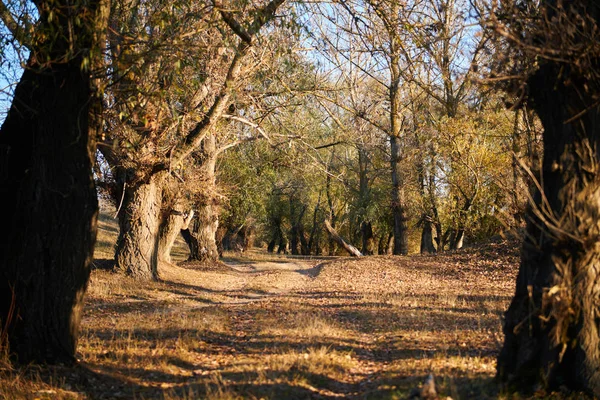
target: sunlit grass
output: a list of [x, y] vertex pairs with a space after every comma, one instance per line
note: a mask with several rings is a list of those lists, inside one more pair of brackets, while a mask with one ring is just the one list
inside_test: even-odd
[[[516, 252], [490, 262], [474, 251], [433, 257], [372, 257], [359, 260], [343, 259], [327, 260], [317, 269], [315, 261], [305, 262], [267, 254], [259, 256], [254, 252], [229, 255], [234, 267], [219, 265], [214, 268], [162, 266], [161, 281], [142, 284], [106, 270], [94, 270], [90, 282], [78, 353], [82, 363], [76, 368], [14, 370], [6, 360], [0, 362], [0, 399], [36, 398], [229, 399], [345, 398], [404, 399], [422, 384], [427, 375], [434, 374], [440, 398], [465, 399], [519, 398], [502, 396], [493, 380], [498, 352], [502, 342], [501, 316], [512, 296], [517, 261]], [[110, 236], [112, 230], [103, 228], [102, 237]], [[552, 393], [549, 398], [570, 398]], [[107, 219], [109, 228], [116, 222]]]

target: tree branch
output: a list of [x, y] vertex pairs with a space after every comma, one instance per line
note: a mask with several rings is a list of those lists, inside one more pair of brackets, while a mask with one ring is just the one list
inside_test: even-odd
[[29, 49], [30, 47], [30, 36], [32, 29], [31, 25], [26, 23], [24, 26], [19, 24], [10, 11], [4, 1], [0, 0], [0, 19], [19, 44]]

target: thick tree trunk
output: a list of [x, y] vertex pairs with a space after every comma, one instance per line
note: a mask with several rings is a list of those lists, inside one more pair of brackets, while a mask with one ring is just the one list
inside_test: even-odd
[[[35, 43], [27, 68], [16, 88], [13, 103], [0, 131], [0, 224], [6, 235], [0, 243], [0, 315], [1, 347], [6, 347], [14, 360], [20, 363], [74, 363], [83, 300], [89, 276], [96, 233], [97, 201], [92, 173], [96, 136], [101, 127], [101, 107], [88, 72], [81, 67], [83, 61], [106, 26], [107, 2], [83, 2], [78, 8], [62, 0], [50, 4], [41, 3], [38, 29], [42, 32], [53, 32], [51, 41]], [[82, 24], [74, 24], [74, 18], [81, 18]], [[54, 18], [49, 22], [48, 13], [54, 12]]]
[[[190, 259], [201, 261], [216, 261], [219, 257], [219, 252], [216, 239], [216, 235], [219, 227], [218, 210], [219, 203], [215, 194], [216, 182], [216, 162], [218, 153], [216, 144], [216, 137], [212, 134], [205, 137], [202, 142], [199, 154], [201, 161], [201, 169], [206, 187], [206, 192], [202, 194], [201, 199], [198, 204], [197, 225], [193, 235], [188, 235], [188, 240], [196, 239], [196, 245], [190, 248]], [[197, 250], [197, 252], [191, 252]]]
[[394, 245], [393, 254], [398, 255], [404, 255], [408, 254], [408, 225], [407, 208], [404, 190], [403, 173], [400, 168], [401, 154], [401, 140], [398, 136], [390, 135], [391, 151], [391, 160], [390, 160], [392, 180], [392, 210], [394, 221]]
[[[600, 396], [600, 329], [597, 322], [600, 311], [600, 251], [598, 246], [600, 234], [600, 113], [597, 106], [592, 108], [596, 98], [587, 92], [587, 88], [596, 88], [577, 75], [569, 75], [569, 67], [546, 63], [529, 81], [529, 89], [534, 101], [534, 106], [544, 126], [544, 153], [542, 174], [543, 194], [537, 193], [534, 203], [528, 211], [528, 233], [523, 248], [515, 295], [505, 316], [504, 332], [505, 342], [498, 360], [498, 378], [520, 390], [534, 390], [539, 387], [553, 389], [563, 385], [573, 389], [583, 389]], [[585, 113], [571, 123], [564, 123], [576, 114], [587, 109]], [[565, 86], [561, 80], [569, 78], [569, 85]]]
[[198, 212], [198, 230], [195, 236], [197, 240], [198, 255], [197, 259], [200, 261], [216, 261], [219, 257], [219, 253], [216, 241], [216, 235], [218, 227], [218, 214], [216, 211], [216, 205], [209, 203], [200, 208]]
[[345, 241], [337, 232], [331, 225], [331, 224], [327, 219], [324, 222], [325, 227], [329, 234], [332, 239], [348, 252], [351, 256], [358, 257], [362, 256], [361, 252], [356, 248]]
[[153, 176], [146, 182], [141, 182], [132, 187], [126, 187], [122, 205], [118, 215], [120, 229], [115, 258], [116, 263], [115, 268], [120, 271], [137, 279], [144, 280], [158, 279], [159, 228], [161, 219], [162, 187], [165, 177], [162, 172]]

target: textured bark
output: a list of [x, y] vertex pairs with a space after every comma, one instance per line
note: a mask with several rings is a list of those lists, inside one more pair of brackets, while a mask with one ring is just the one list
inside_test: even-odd
[[[537, 192], [534, 205], [528, 210], [528, 234], [523, 247], [521, 263], [517, 279], [515, 295], [505, 316], [504, 332], [505, 342], [498, 360], [498, 378], [519, 390], [554, 389], [562, 385], [574, 389], [582, 389], [600, 396], [600, 340], [598, 323], [600, 291], [600, 251], [597, 244], [600, 233], [600, 114], [597, 107], [590, 107], [595, 102], [595, 97], [587, 92], [587, 87], [595, 87], [577, 74], [572, 74], [568, 66], [550, 63], [542, 66], [528, 82], [535, 109], [544, 125], [544, 151], [542, 169], [543, 196]], [[589, 107], [588, 111], [572, 123], [564, 123], [575, 114]], [[563, 77], [569, 77], [568, 87], [562, 82]]]
[[198, 245], [198, 255], [197, 259], [201, 261], [216, 261], [219, 257], [219, 253], [216, 241], [216, 235], [219, 221], [218, 218], [218, 212], [216, 212], [216, 205], [212, 204], [206, 204], [198, 210], [198, 230], [195, 235]]
[[[101, 128], [101, 105], [88, 72], [80, 67], [85, 57], [89, 57], [88, 49], [95, 47], [106, 26], [107, 3], [99, 1], [80, 2], [77, 6], [63, 0], [50, 3], [38, 2], [40, 14], [37, 29], [54, 34], [44, 43], [42, 36], [32, 46], [30, 59], [15, 92], [14, 100], [0, 131], [0, 224], [7, 235], [0, 243], [0, 321], [2, 333], [0, 347], [6, 346], [13, 359], [20, 363], [74, 363], [84, 294], [87, 286], [96, 232], [97, 202], [92, 172], [96, 135]], [[75, 24], [73, 18], [81, 18], [83, 24]], [[49, 11], [55, 15], [49, 22]], [[44, 60], [43, 66], [36, 60]], [[97, 65], [91, 59], [90, 66]]]
[[159, 230], [159, 238], [158, 261], [170, 263], [171, 261], [171, 251], [175, 242], [177, 237], [183, 229], [187, 229], [187, 224], [189, 224], [189, 219], [187, 222], [181, 207], [175, 206], [172, 210], [168, 211], [163, 217]]
[[351, 256], [358, 257], [362, 256], [361, 252], [356, 248], [345, 241], [337, 232], [331, 225], [331, 224], [328, 220], [324, 220], [324, 225], [330, 236], [333, 240], [348, 252]]
[[165, 176], [162, 172], [151, 177], [148, 182], [141, 182], [132, 187], [126, 187], [122, 205], [118, 215], [120, 229], [115, 258], [115, 268], [120, 271], [137, 279], [144, 280], [158, 280], [159, 229], [161, 220], [162, 187]]

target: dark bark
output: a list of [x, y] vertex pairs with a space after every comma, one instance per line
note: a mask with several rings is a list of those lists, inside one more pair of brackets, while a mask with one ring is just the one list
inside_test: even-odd
[[198, 260], [200, 256], [199, 257], [198, 243], [197, 239], [194, 237], [189, 228], [180, 230], [180, 232], [184, 240], [188, 246], [190, 255], [189, 256], [189, 260]]
[[115, 269], [140, 280], [158, 280], [159, 229], [161, 220], [162, 187], [164, 180], [165, 174], [156, 174], [147, 182], [140, 182], [130, 188], [126, 186], [122, 204], [118, 214], [120, 228], [115, 258]]
[[324, 225], [329, 234], [332, 239], [348, 252], [351, 256], [358, 257], [362, 256], [361, 252], [356, 248], [345, 241], [337, 232], [331, 225], [331, 224], [328, 220], [324, 220]]
[[390, 162], [392, 178], [392, 210], [394, 222], [393, 230], [394, 234], [394, 245], [393, 254], [398, 255], [404, 255], [408, 254], [408, 226], [407, 207], [404, 190], [403, 173], [400, 166], [401, 156], [401, 139], [396, 136], [390, 136], [391, 150], [391, 157]]
[[374, 255], [374, 238], [372, 226], [373, 225], [369, 222], [366, 221], [361, 224], [362, 247], [361, 251], [363, 255]]
[[287, 254], [289, 251], [289, 247], [287, 239], [283, 236], [284, 235], [280, 236], [278, 244], [277, 254]]
[[426, 215], [421, 218], [422, 230], [420, 248], [420, 254], [435, 253], [436, 251], [433, 242], [433, 232], [432, 221], [431, 217]]
[[465, 232], [464, 228], [458, 228], [460, 229], [455, 229], [451, 231], [450, 240], [450, 250], [457, 250], [462, 248], [464, 243], [464, 240]]
[[[546, 63], [529, 80], [529, 88], [534, 106], [543, 124], [544, 151], [541, 176], [544, 196], [536, 194], [535, 203], [528, 211], [527, 237], [523, 246], [521, 263], [517, 279], [515, 295], [505, 316], [504, 332], [505, 342], [498, 360], [498, 378], [519, 390], [554, 389], [562, 385], [575, 389], [582, 389], [600, 396], [600, 340], [598, 323], [600, 290], [600, 252], [597, 245], [600, 234], [600, 153], [600, 113], [597, 107], [590, 107], [597, 100], [587, 89], [597, 87], [597, 82], [589, 82], [569, 65]], [[565, 123], [576, 114], [589, 108], [587, 112], [572, 122]]]
[[[88, 281], [96, 233], [97, 201], [92, 171], [96, 137], [101, 128], [101, 105], [88, 71], [82, 65], [91, 48], [95, 48], [106, 26], [107, 3], [100, 1], [81, 2], [77, 7], [63, 0], [50, 3], [39, 2], [40, 18], [36, 30], [54, 33], [46, 41], [40, 36], [32, 46], [30, 59], [15, 92], [14, 100], [0, 131], [0, 193], [2, 201], [0, 224], [7, 235], [0, 243], [0, 321], [2, 333], [0, 347], [6, 346], [13, 359], [20, 363], [74, 363], [84, 295]], [[87, 58], [92, 68], [97, 60]], [[81, 18], [81, 24], [74, 24], [74, 18]], [[48, 16], [51, 11], [55, 17], [49, 22]]]

